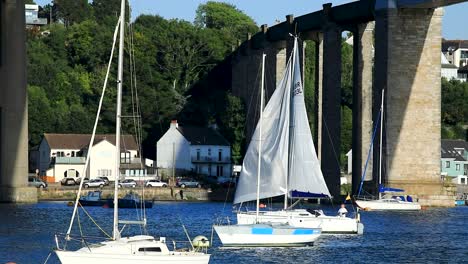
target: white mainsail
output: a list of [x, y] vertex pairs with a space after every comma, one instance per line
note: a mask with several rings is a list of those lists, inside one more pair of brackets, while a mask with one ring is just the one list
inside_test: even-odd
[[293, 52], [294, 52], [292, 79], [293, 77], [292, 89], [290, 142], [290, 156], [289, 167], [290, 169], [288, 183], [288, 189], [292, 197], [303, 197], [318, 196], [329, 197], [330, 193], [325, 182], [315, 150], [306, 110], [304, 98], [304, 90], [302, 84], [298, 46], [297, 39], [295, 39]]
[[256, 200], [257, 189], [256, 188], [258, 164], [258, 140], [262, 140], [261, 166], [259, 199], [267, 198], [286, 194], [286, 183], [288, 167], [289, 137], [290, 103], [290, 93], [291, 81], [289, 77], [291, 61], [290, 59], [286, 70], [280, 83], [276, 88], [268, 103], [263, 111], [262, 124], [262, 134], [260, 138], [259, 123], [258, 123], [244, 158], [238, 184], [235, 195], [234, 204]]
[[289, 194], [288, 191], [300, 192], [300, 194], [312, 194], [330, 196], [329, 192], [323, 177], [313, 143], [305, 106], [301, 76], [297, 39], [295, 39], [293, 53], [289, 60], [284, 74], [281, 81], [264, 109], [262, 123], [263, 129], [261, 138], [258, 124], [247, 150], [235, 195], [234, 204], [256, 200], [256, 185], [258, 158], [258, 140], [262, 140], [260, 193], [260, 199]]

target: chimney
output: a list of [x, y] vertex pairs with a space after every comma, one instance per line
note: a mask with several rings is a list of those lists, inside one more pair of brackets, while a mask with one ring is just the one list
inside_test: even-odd
[[171, 120], [170, 128], [173, 129], [179, 128], [178, 127], [178, 125], [177, 120]]

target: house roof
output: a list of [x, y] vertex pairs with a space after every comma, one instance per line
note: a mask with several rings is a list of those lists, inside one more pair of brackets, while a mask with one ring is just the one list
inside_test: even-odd
[[[91, 138], [91, 134], [61, 134], [45, 133], [44, 137], [47, 141], [50, 147], [54, 149], [83, 149], [87, 148]], [[121, 135], [121, 150], [138, 150], [138, 146], [133, 135]], [[109, 134], [96, 134], [93, 145], [97, 144], [104, 140], [106, 140], [115, 146], [115, 135]]]
[[455, 149], [462, 148], [466, 150], [464, 151], [468, 151], [468, 142], [461, 140], [445, 140], [445, 139], [441, 141], [441, 157], [444, 158], [452, 158], [456, 160], [454, 161], [466, 161], [464, 157], [459, 154]]
[[204, 127], [186, 126], [182, 126], [178, 125], [177, 129], [187, 140], [191, 142], [192, 145], [213, 145], [226, 146], [230, 146], [229, 142], [219, 133], [213, 129]]
[[455, 51], [456, 50], [461, 48], [468, 49], [468, 40], [443, 40], [442, 43], [442, 51], [444, 52], [448, 51], [449, 47], [453, 47]]

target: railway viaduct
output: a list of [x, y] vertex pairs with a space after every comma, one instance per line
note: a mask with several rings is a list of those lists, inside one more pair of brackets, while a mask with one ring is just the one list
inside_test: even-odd
[[[442, 206], [453, 206], [453, 195], [440, 180], [441, 111], [441, 64], [440, 59], [443, 6], [464, 2], [460, 0], [362, 0], [334, 7], [330, 4], [324, 4], [322, 10], [297, 17], [287, 15], [285, 21], [269, 28], [264, 24], [259, 32], [240, 45], [232, 60], [232, 91], [249, 103], [258, 95], [259, 79], [257, 74], [263, 51], [267, 54], [267, 96], [271, 94], [286, 65], [286, 60], [292, 48], [292, 35], [297, 35], [302, 40], [311, 40], [315, 42], [315, 58], [302, 57], [302, 61], [311, 60], [315, 65], [316, 131], [316, 147], [326, 181], [332, 195], [337, 196], [340, 192], [340, 169], [339, 165], [341, 122], [341, 54], [342, 31], [350, 31], [353, 35], [353, 126], [352, 134], [353, 166], [352, 176], [353, 194], [357, 193], [367, 158], [374, 125], [380, 108], [381, 94], [385, 88], [383, 147], [383, 178], [389, 186], [405, 189], [407, 194], [415, 195], [423, 205]], [[376, 193], [378, 172], [379, 133], [373, 143], [373, 157], [370, 161], [366, 173], [367, 185]], [[256, 112], [249, 109], [248, 114], [248, 136], [255, 127]]]
[[[344, 30], [352, 31], [354, 38], [353, 69], [353, 189], [355, 193], [361, 176], [369, 145], [373, 123], [376, 119], [381, 91], [385, 89], [386, 95], [383, 149], [385, 154], [384, 170], [386, 182], [394, 187], [402, 187], [410, 194], [418, 196], [423, 204], [450, 206], [453, 200], [447, 199], [447, 192], [440, 181], [440, 114], [441, 110], [440, 71], [441, 27], [443, 11], [441, 7], [466, 1], [462, 0], [362, 0], [334, 7], [330, 4], [325, 4], [322, 10], [295, 18], [290, 14], [285, 21], [272, 27], [262, 26], [261, 31], [242, 44], [232, 59], [232, 91], [247, 101], [256, 93], [253, 84], [258, 83], [254, 75], [260, 62], [260, 53], [267, 52], [269, 71], [274, 73], [275, 78], [267, 79], [267, 86], [273, 87], [285, 66], [287, 56], [291, 49], [291, 34], [298, 34], [302, 40], [314, 40], [317, 58], [301, 58], [305, 60], [314, 60], [316, 66], [315, 83], [318, 101], [317, 108], [317, 148], [326, 180], [333, 195], [339, 195], [340, 171], [335, 156], [340, 153], [341, 53], [341, 35]], [[0, 202], [30, 202], [36, 200], [36, 190], [27, 187], [28, 139], [24, 0], [0, 0]], [[373, 153], [379, 146], [377, 141]], [[376, 170], [374, 165], [374, 179]]]

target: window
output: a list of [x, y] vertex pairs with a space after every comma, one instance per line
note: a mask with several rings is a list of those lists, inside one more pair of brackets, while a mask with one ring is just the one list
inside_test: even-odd
[[462, 184], [466, 184], [466, 178], [461, 178], [460, 181], [461, 179], [460, 183]]
[[460, 164], [456, 164], [456, 170], [459, 171], [460, 171]]
[[72, 151], [71, 153], [71, 157], [75, 157], [75, 151]]
[[108, 169], [98, 169], [98, 176], [101, 177], [108, 177], [112, 175], [112, 170]]
[[211, 156], [211, 149], [208, 149], [208, 156]]
[[161, 248], [157, 247], [147, 247], [145, 248], [139, 248], [138, 251], [141, 252], [161, 252]]
[[218, 154], [218, 161], [222, 161], [222, 149], [219, 149]]
[[211, 176], [211, 164], [209, 164], [208, 167], [208, 175]]
[[450, 161], [446, 161], [445, 163], [445, 167], [448, 168], [450, 168]]
[[223, 176], [223, 166], [217, 166], [217, 175], [218, 177]]
[[200, 149], [197, 149], [197, 155], [196, 153], [197, 157], [196, 155], [197, 159], [196, 157], [197, 161], [200, 160]]
[[121, 155], [121, 162], [122, 164], [126, 164], [130, 163], [131, 158], [130, 157], [130, 152], [122, 152]]

